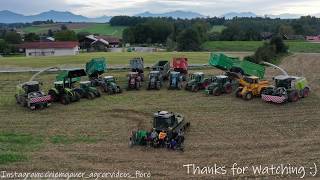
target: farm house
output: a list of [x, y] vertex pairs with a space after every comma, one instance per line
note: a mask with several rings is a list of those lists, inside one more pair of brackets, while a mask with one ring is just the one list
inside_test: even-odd
[[80, 46], [81, 49], [85, 49], [88, 51], [107, 51], [109, 47], [110, 48], [118, 48], [120, 44], [120, 39], [115, 37], [109, 36], [102, 36], [88, 35], [83, 39], [79, 40]]
[[79, 52], [79, 43], [75, 41], [57, 42], [58, 41], [54, 42], [35, 42], [25, 43], [18, 46], [20, 48], [24, 50], [27, 57], [28, 56], [60, 56], [73, 55], [77, 55]]

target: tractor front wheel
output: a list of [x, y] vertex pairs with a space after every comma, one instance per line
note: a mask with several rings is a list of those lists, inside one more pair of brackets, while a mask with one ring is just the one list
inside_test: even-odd
[[221, 91], [217, 88], [215, 88], [212, 92], [213, 95], [216, 96], [220, 96], [221, 95]]
[[292, 102], [297, 102], [299, 99], [299, 93], [296, 91], [292, 91], [289, 96], [289, 101]]
[[241, 95], [242, 89], [240, 87], [236, 92], [236, 97], [242, 97], [242, 93]]
[[95, 97], [94, 93], [90, 92], [88, 92], [87, 97], [90, 101], [91, 100], [95, 98]]
[[250, 100], [254, 97], [253, 96], [252, 92], [248, 92], [242, 97], [246, 100]]
[[232, 93], [232, 85], [230, 83], [226, 83], [228, 84], [225, 84], [224, 89], [224, 91], [228, 94]]

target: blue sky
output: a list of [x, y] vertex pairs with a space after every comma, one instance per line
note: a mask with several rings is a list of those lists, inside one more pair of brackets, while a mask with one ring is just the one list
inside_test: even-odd
[[320, 0], [0, 0], [0, 10], [9, 10], [27, 15], [36, 14], [40, 12], [51, 10], [68, 11], [86, 16], [93, 17], [104, 15], [132, 15], [146, 11], [150, 11], [156, 13], [169, 12], [167, 11], [179, 10], [192, 11], [211, 16], [218, 16], [230, 12], [253, 12], [259, 15], [272, 14], [281, 14], [285, 13], [309, 15], [310, 14], [320, 14]]

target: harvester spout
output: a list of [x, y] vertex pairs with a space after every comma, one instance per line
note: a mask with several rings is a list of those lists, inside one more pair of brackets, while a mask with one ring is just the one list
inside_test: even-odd
[[278, 66], [274, 65], [274, 64], [263, 61], [262, 64], [264, 64], [275, 68], [279, 70], [283, 73], [284, 76], [288, 76], [288, 73], [283, 69]]
[[29, 82], [34, 80], [37, 76], [46, 71], [53, 69], [60, 70], [60, 68], [58, 67], [50, 67], [45, 69], [44, 69], [40, 71], [35, 74], [30, 78]]

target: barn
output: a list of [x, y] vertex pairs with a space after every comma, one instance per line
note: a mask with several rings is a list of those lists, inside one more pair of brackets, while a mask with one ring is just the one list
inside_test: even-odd
[[79, 43], [75, 41], [55, 41], [51, 42], [32, 42], [26, 43], [19, 45], [19, 48], [25, 51], [26, 56], [58, 56], [75, 55], [79, 53]]

